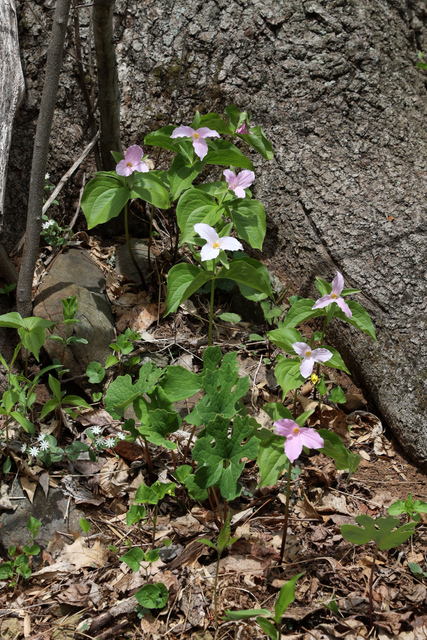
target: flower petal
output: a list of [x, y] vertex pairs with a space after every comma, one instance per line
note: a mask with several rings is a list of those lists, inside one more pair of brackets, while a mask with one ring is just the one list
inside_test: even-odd
[[284, 450], [286, 455], [292, 464], [298, 457], [299, 457], [302, 451], [302, 446], [303, 446], [300, 434], [295, 435], [297, 436], [288, 437], [285, 442], [284, 446]]
[[232, 237], [227, 236], [225, 237], [219, 238], [218, 243], [219, 244], [221, 249], [226, 250], [236, 251], [239, 250], [243, 250], [243, 246], [237, 239]]
[[237, 176], [237, 182], [238, 186], [240, 186], [244, 188], [249, 188], [254, 181], [255, 177], [255, 173], [253, 171], [249, 170], [242, 170]]
[[192, 137], [194, 131], [195, 130], [188, 126], [180, 126], [173, 131], [170, 137], [172, 138], [185, 137]]
[[280, 435], [287, 437], [291, 435], [296, 427], [299, 428], [297, 423], [291, 419], [281, 419], [277, 421], [272, 425], [276, 428], [276, 432]]
[[333, 356], [332, 351], [331, 353], [328, 349], [322, 348], [318, 348], [312, 351], [312, 355], [314, 359], [315, 362], [325, 362], [331, 359]]
[[348, 305], [342, 297], [338, 297], [335, 301], [341, 309], [347, 316], [348, 318], [352, 318], [352, 313], [349, 306]]
[[334, 293], [338, 295], [340, 295], [343, 289], [344, 285], [344, 279], [341, 273], [337, 271], [337, 274], [332, 283], [332, 293]]
[[301, 375], [305, 378], [309, 377], [312, 374], [315, 361], [314, 357], [311, 355], [312, 356], [305, 357], [301, 363], [300, 365], [300, 369]]
[[141, 147], [138, 145], [133, 145], [129, 147], [125, 153], [125, 160], [128, 164], [129, 162], [133, 165], [139, 163], [141, 160], [143, 155], [143, 151]]
[[200, 137], [197, 139], [193, 139], [193, 144], [194, 150], [196, 154], [202, 161], [208, 152], [208, 147], [206, 142], [204, 138]]
[[211, 243], [207, 243], [202, 247], [201, 252], [201, 260], [204, 261], [213, 259], [217, 258], [220, 252], [220, 248], [213, 248]]
[[139, 161], [134, 167], [134, 170], [142, 173], [149, 172], [149, 167], [143, 161]]
[[303, 445], [311, 449], [316, 449], [324, 447], [324, 442], [323, 438], [319, 435], [317, 431], [313, 429], [305, 427], [301, 427], [300, 430], [300, 438]]
[[128, 166], [126, 160], [122, 159], [124, 160], [119, 161], [119, 162], [116, 167], [116, 173], [119, 175], [127, 177], [132, 174], [133, 170], [132, 168]]
[[312, 310], [325, 307], [329, 305], [330, 303], [334, 301], [331, 297], [331, 294], [327, 294], [321, 298], [316, 301], [312, 308]]
[[236, 174], [230, 170], [228, 169], [224, 170], [223, 173], [224, 177], [225, 175], [226, 181], [230, 188], [230, 183], [231, 183], [235, 182], [236, 178]]
[[307, 343], [303, 342], [296, 342], [291, 344], [294, 350], [299, 356], [304, 357], [307, 350], [311, 350], [310, 349]]
[[246, 194], [244, 188], [238, 185], [236, 185], [236, 187], [234, 189], [235, 195], [240, 198], [245, 198]]
[[220, 240], [216, 230], [212, 227], [205, 223], [198, 223], [193, 226], [195, 231], [198, 235], [212, 245]]
[[204, 127], [197, 129], [196, 132], [201, 138], [212, 137], [220, 137], [220, 136], [216, 130], [212, 130], [206, 127]]

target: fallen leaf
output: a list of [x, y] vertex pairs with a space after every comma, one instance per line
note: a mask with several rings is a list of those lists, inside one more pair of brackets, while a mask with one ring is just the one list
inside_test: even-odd
[[166, 308], [166, 304], [164, 301], [160, 306], [160, 309], [156, 303], [151, 303], [147, 304], [143, 303], [137, 305], [133, 308], [127, 311], [121, 316], [116, 324], [117, 331], [123, 334], [128, 327], [133, 331], [146, 331], [151, 325], [155, 321], [161, 316]]
[[77, 582], [58, 594], [56, 597], [57, 601], [78, 607], [83, 607], [87, 606], [89, 600], [90, 586], [86, 584], [82, 584]]
[[23, 491], [25, 491], [31, 504], [33, 504], [34, 496], [36, 488], [38, 483], [30, 481], [27, 476], [21, 476], [20, 479], [21, 484]]
[[110, 458], [102, 467], [99, 473], [99, 487], [101, 492], [107, 497], [112, 498], [125, 493], [128, 487], [128, 482], [129, 468], [123, 459]]
[[8, 485], [4, 484], [1, 486], [0, 493], [0, 509], [9, 510], [14, 510], [16, 509], [18, 505], [13, 505], [9, 498], [8, 493]]

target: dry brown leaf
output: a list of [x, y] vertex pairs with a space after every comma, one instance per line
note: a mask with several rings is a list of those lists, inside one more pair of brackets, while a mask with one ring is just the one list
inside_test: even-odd
[[82, 487], [71, 475], [66, 475], [61, 480], [62, 488], [63, 492], [74, 498], [76, 504], [91, 504], [95, 506], [98, 506], [106, 501], [104, 497], [95, 497], [89, 490]]
[[85, 541], [80, 535], [71, 545], [65, 545], [64, 549], [60, 557], [60, 562], [70, 563], [74, 565], [76, 569], [92, 566], [94, 565], [100, 567], [106, 563], [108, 553], [106, 547], [99, 540], [95, 540], [93, 547], [89, 548]]
[[185, 516], [180, 517], [173, 520], [172, 525], [174, 532], [178, 534], [180, 537], [187, 538], [196, 535], [201, 532], [206, 531], [204, 527], [194, 516], [190, 514], [186, 514]]
[[72, 585], [68, 588], [61, 592], [55, 598], [60, 602], [72, 605], [72, 606], [83, 607], [87, 606], [89, 600], [90, 586], [86, 584], [78, 583]]
[[31, 638], [32, 631], [31, 630], [31, 620], [30, 615], [26, 612], [24, 615], [23, 625], [24, 637], [27, 638]]
[[13, 505], [9, 498], [8, 493], [8, 485], [4, 484], [1, 486], [0, 495], [0, 509], [9, 510], [14, 510], [16, 509], [18, 505]]
[[39, 483], [42, 488], [46, 498], [48, 497], [50, 476], [48, 472], [42, 472], [39, 478]]
[[29, 480], [27, 476], [21, 476], [20, 479], [21, 484], [23, 491], [25, 491], [31, 504], [33, 504], [34, 497], [35, 491], [37, 487], [38, 482], [33, 482]]
[[116, 324], [117, 331], [122, 334], [128, 327], [133, 331], [146, 331], [157, 318], [162, 316], [163, 313], [166, 308], [166, 303], [162, 302], [159, 310], [157, 303], [151, 303], [147, 304], [143, 303], [137, 305], [133, 308], [125, 312], [119, 319]]
[[77, 417], [76, 421], [82, 425], [86, 427], [91, 426], [98, 426], [102, 427], [105, 426], [110, 425], [115, 422], [111, 415], [107, 411], [103, 409], [96, 409], [94, 410], [90, 410], [84, 413], [82, 413]]
[[129, 468], [123, 459], [111, 458], [103, 465], [99, 473], [99, 487], [101, 492], [107, 497], [112, 498], [123, 494], [127, 491], [128, 485]]
[[57, 562], [47, 567], [45, 567], [37, 571], [32, 573], [33, 578], [35, 576], [43, 578], [48, 580], [53, 578], [57, 580], [61, 580], [66, 578], [70, 576], [75, 571], [75, 567], [72, 563], [68, 562]]
[[2, 640], [14, 640], [20, 636], [22, 632], [22, 624], [20, 620], [16, 618], [7, 618], [2, 621], [0, 629], [0, 636]]

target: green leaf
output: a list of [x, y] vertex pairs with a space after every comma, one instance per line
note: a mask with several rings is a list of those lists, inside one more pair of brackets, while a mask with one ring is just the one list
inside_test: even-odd
[[323, 345], [323, 347], [329, 350], [333, 355], [329, 360], [324, 363], [324, 367], [325, 366], [345, 371], [346, 373], [350, 375], [350, 372], [346, 366], [341, 356], [338, 351], [334, 348], [328, 345]]
[[288, 328], [283, 327], [270, 331], [267, 334], [268, 339], [274, 344], [285, 351], [291, 354], [295, 355], [295, 352], [292, 346], [293, 343], [303, 341], [303, 339], [300, 332], [293, 328]]
[[269, 416], [273, 421], [273, 422], [277, 421], [281, 419], [294, 419], [292, 414], [289, 409], [286, 408], [283, 404], [279, 402], [280, 403], [266, 403], [263, 408], [263, 409]]
[[355, 544], [361, 545], [371, 541], [375, 542], [380, 550], [385, 550], [393, 548], [401, 544], [410, 538], [414, 534], [416, 523], [407, 523], [401, 526], [399, 520], [389, 515], [385, 518], [379, 518], [375, 520], [366, 514], [362, 514], [355, 518], [356, 522], [361, 526], [349, 525], [341, 525], [341, 534], [347, 540]]
[[137, 505], [138, 503], [143, 504], [152, 504], [156, 505], [159, 501], [159, 497], [157, 493], [154, 488], [146, 486], [143, 482], [138, 488], [135, 495], [134, 501]]
[[80, 518], [79, 524], [84, 533], [88, 534], [91, 528], [91, 523], [83, 518]]
[[114, 355], [109, 355], [111, 356], [108, 356], [105, 364], [105, 368], [109, 368], [112, 366], [113, 366], [119, 362], [119, 358], [118, 357]]
[[50, 373], [48, 378], [49, 382], [49, 386], [56, 399], [60, 402], [62, 397], [61, 390], [61, 385], [58, 379], [54, 378]]
[[220, 319], [225, 322], [229, 322], [235, 324], [241, 321], [241, 317], [237, 314], [233, 313], [223, 313], [217, 316]]
[[212, 196], [194, 188], [190, 188], [179, 199], [176, 213], [181, 235], [180, 240], [181, 244], [194, 241], [197, 238], [196, 244], [199, 244], [199, 238], [194, 229], [195, 223], [205, 223], [213, 227], [220, 219], [224, 210], [222, 206], [217, 204], [216, 200]]
[[198, 159], [197, 161], [190, 165], [182, 155], [178, 154], [175, 157], [166, 176], [169, 182], [172, 200], [176, 200], [180, 196], [182, 192], [191, 187], [193, 181], [203, 169], [206, 163]]
[[262, 615], [271, 616], [270, 610], [265, 609], [246, 609], [248, 610], [234, 611], [226, 610], [225, 615], [222, 619], [225, 620], [236, 620], [234, 621], [242, 620], [246, 620], [258, 616]]
[[88, 230], [111, 219], [118, 216], [130, 198], [130, 191], [128, 187], [123, 185], [120, 181], [111, 177], [101, 176], [95, 176], [88, 184], [85, 189], [83, 194], [81, 206], [86, 218]]
[[176, 311], [181, 303], [187, 299], [214, 276], [213, 272], [203, 270], [194, 265], [184, 263], [173, 266], [168, 275], [167, 306], [165, 315]]
[[227, 548], [230, 537], [230, 531], [231, 533], [230, 524], [230, 513], [228, 513], [225, 521], [220, 530], [217, 541], [217, 545], [220, 552]]
[[266, 232], [266, 225], [265, 210], [262, 204], [257, 200], [252, 200], [248, 198], [237, 198], [227, 204], [230, 214], [239, 237], [249, 243], [251, 247], [261, 250]]
[[145, 556], [144, 552], [141, 548], [133, 547], [119, 559], [124, 562], [131, 568], [133, 572], [137, 573], [140, 567], [140, 563], [144, 560]]
[[145, 561], [151, 564], [159, 559], [159, 550], [157, 549], [150, 549], [146, 551], [145, 556]]
[[259, 262], [250, 258], [242, 257], [231, 262], [228, 270], [222, 266], [216, 277], [227, 279], [246, 285], [260, 292], [272, 297], [273, 293], [271, 287], [269, 275], [267, 269]]
[[201, 376], [188, 370], [180, 365], [167, 365], [166, 372], [161, 381], [160, 384], [168, 397], [173, 403], [190, 397], [202, 389], [203, 382]]
[[318, 432], [324, 441], [324, 447], [320, 451], [333, 459], [338, 470], [343, 470], [348, 469], [350, 474], [355, 472], [359, 465], [361, 458], [359, 454], [353, 453], [347, 449], [337, 434], [325, 429], [320, 429]]
[[0, 565], [0, 580], [5, 580], [14, 578], [13, 577], [13, 566], [12, 562], [9, 561]]
[[126, 515], [126, 523], [129, 527], [146, 517], [147, 513], [145, 507], [141, 505], [132, 504], [129, 509]]
[[0, 327], [19, 329], [20, 328], [26, 328], [22, 317], [19, 313], [15, 312], [11, 312], [6, 314], [0, 315]]
[[53, 398], [48, 401], [44, 405], [40, 415], [40, 419], [42, 419], [57, 407], [59, 403], [57, 399]]
[[166, 149], [175, 151], [176, 149], [174, 146], [175, 140], [170, 137], [174, 129], [177, 128], [175, 125], [168, 125], [156, 131], [150, 133], [145, 136], [144, 140], [144, 144], [147, 145], [160, 147]]
[[368, 313], [360, 304], [355, 301], [349, 300], [348, 305], [352, 313], [352, 317], [348, 318], [335, 303], [333, 304], [337, 307], [334, 311], [334, 316], [356, 327], [376, 341], [375, 329]]
[[169, 193], [161, 177], [153, 171], [143, 173], [137, 172], [130, 195], [130, 199], [138, 198], [151, 204], [160, 209], [167, 209], [171, 206]]
[[89, 404], [82, 398], [76, 395], [66, 395], [62, 400], [62, 405], [66, 406], [81, 407], [87, 408], [89, 409], [91, 408]]
[[339, 403], [343, 404], [346, 403], [346, 397], [344, 392], [340, 386], [336, 387], [336, 388], [332, 389], [329, 396], [329, 400], [337, 404]]
[[279, 624], [283, 615], [287, 609], [290, 604], [295, 600], [295, 584], [298, 579], [305, 574], [305, 570], [304, 572], [298, 574], [292, 578], [286, 583], [281, 587], [280, 591], [279, 596], [275, 604], [275, 612], [274, 619], [277, 624]]
[[37, 544], [35, 544], [30, 546], [25, 544], [22, 548], [23, 553], [27, 554], [28, 555], [34, 556], [40, 553], [41, 549], [40, 548]]
[[298, 388], [304, 383], [305, 379], [300, 372], [300, 361], [293, 359], [283, 357], [285, 356], [278, 355], [276, 359], [277, 363], [275, 370], [275, 376], [278, 383], [282, 388], [283, 392], [283, 398], [290, 391]]
[[168, 598], [168, 594], [167, 587], [163, 583], [159, 582], [155, 584], [147, 584], [134, 594], [139, 604], [146, 609], [161, 609], [166, 605]]
[[260, 441], [257, 461], [261, 477], [260, 486], [271, 486], [276, 485], [278, 480], [289, 463], [288, 459], [284, 452], [284, 446], [285, 438], [277, 434], [273, 434], [268, 439]]
[[113, 381], [108, 388], [105, 397], [105, 402], [106, 410], [115, 417], [122, 417], [127, 408], [136, 400], [145, 393], [150, 393], [156, 385], [158, 380], [162, 374], [162, 370], [158, 368], [150, 362], [146, 362], [140, 369], [139, 374], [139, 378], [133, 385], [131, 375], [119, 376]]
[[26, 525], [26, 527], [31, 533], [36, 534], [32, 537], [35, 537], [42, 524], [42, 522], [32, 516], [30, 516], [30, 518]]
[[269, 619], [264, 618], [257, 616], [256, 621], [264, 632], [265, 633], [273, 640], [277, 640], [278, 636], [276, 627], [273, 624]]
[[325, 315], [324, 309], [317, 309], [313, 310], [312, 308], [315, 303], [315, 300], [303, 298], [295, 301], [289, 310], [284, 319], [280, 324], [280, 328], [293, 328], [309, 319], [320, 316]]
[[250, 159], [246, 156], [232, 143], [222, 139], [215, 139], [215, 142], [207, 140], [209, 149], [208, 153], [203, 160], [208, 164], [213, 164], [227, 166], [231, 166], [253, 170], [254, 168], [253, 164]]
[[91, 362], [88, 366], [86, 370], [86, 374], [90, 384], [96, 384], [100, 383], [103, 379], [105, 375], [105, 371], [101, 364], [97, 362]]
[[42, 326], [35, 326], [29, 330], [25, 328], [19, 328], [18, 333], [20, 337], [25, 348], [33, 354], [37, 361], [39, 361], [39, 354], [40, 350], [44, 343], [46, 339], [46, 329]]
[[273, 159], [274, 154], [273, 149], [271, 144], [266, 137], [261, 127], [259, 125], [254, 127], [250, 127], [250, 133], [242, 134], [236, 134], [242, 139], [255, 149], [267, 160]]
[[180, 465], [182, 466], [176, 468], [174, 472], [174, 474], [177, 480], [182, 484], [184, 484], [186, 479], [192, 472], [193, 471], [191, 465]]
[[199, 542], [214, 549], [218, 552], [218, 548], [214, 543], [209, 540], [205, 538], [202, 538], [197, 541]]
[[133, 404], [134, 411], [141, 423], [137, 430], [145, 440], [166, 448], [175, 449], [177, 445], [168, 440], [167, 436], [180, 428], [182, 420], [179, 415], [175, 410], [170, 400], [161, 387], [157, 387], [149, 394], [149, 401], [141, 395]]
[[203, 115], [200, 119], [200, 123], [197, 128], [203, 127], [207, 127], [216, 131], [217, 133], [225, 135], [229, 134], [229, 135], [233, 134], [232, 128], [216, 113], [211, 113]]
[[12, 411], [10, 415], [20, 424], [25, 431], [26, 432], [30, 434], [34, 434], [35, 429], [33, 423], [32, 423], [24, 416], [19, 412], [17, 411]]

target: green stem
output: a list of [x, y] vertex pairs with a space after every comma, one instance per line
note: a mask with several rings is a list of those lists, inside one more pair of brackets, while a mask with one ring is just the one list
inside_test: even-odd
[[[322, 331], [322, 333], [320, 341], [320, 346], [321, 344], [322, 346], [325, 335], [327, 324], [327, 316], [325, 316], [325, 319]], [[316, 369], [316, 373], [317, 377], [319, 377], [320, 369], [320, 363], [317, 363]], [[314, 390], [313, 399], [316, 400], [317, 396], [317, 389], [315, 386]]]
[[128, 202], [126, 202], [124, 210], [124, 220], [126, 240], [128, 250], [131, 260], [137, 271], [139, 275], [143, 287], [145, 290], [146, 285], [144, 277], [142, 272], [137, 262], [133, 253], [130, 241], [128, 221]]
[[148, 250], [148, 263], [150, 274], [152, 270], [151, 263], [151, 255], [152, 235], [153, 220], [154, 210], [154, 205], [151, 206], [150, 223], [149, 229]]
[[220, 550], [219, 552], [218, 550], [218, 556], [216, 566], [215, 582], [214, 589], [214, 599], [215, 621], [215, 639], [216, 639], [218, 632], [218, 622], [217, 601], [217, 585], [218, 583], [219, 565], [221, 554]]
[[277, 632], [277, 640], [281, 640], [282, 634], [282, 622], [280, 619], [280, 622], [276, 624]]
[[152, 549], [156, 548], [155, 547], [155, 541], [156, 527], [158, 512], [158, 504], [156, 504], [155, 509], [155, 515], [153, 519], [153, 526], [152, 545]]
[[280, 561], [283, 562], [286, 541], [287, 535], [287, 531], [289, 515], [290, 489], [290, 485], [292, 464], [289, 460], [288, 475], [287, 479], [286, 500], [285, 513], [283, 529], [281, 550], [280, 551]]
[[369, 583], [369, 600], [370, 620], [370, 628], [373, 629], [373, 578], [377, 554], [379, 549], [377, 545], [375, 545], [375, 550], [372, 563], [370, 576]]
[[[70, 326], [66, 325], [66, 332], [65, 339], [63, 342], [63, 347], [61, 357], [61, 362], [64, 366], [65, 349], [67, 344], [69, 333], [69, 327]], [[58, 376], [60, 380], [60, 373]]]
[[194, 436], [195, 431], [196, 429], [196, 425], [194, 425], [192, 430], [190, 434], [190, 436], [185, 449], [183, 458], [182, 465], [184, 465], [188, 454], [190, 445]]
[[213, 317], [214, 301], [215, 279], [213, 278], [211, 282], [211, 288], [210, 309], [209, 321], [208, 340], [208, 346], [212, 346], [212, 333]]
[[293, 418], [296, 419], [296, 414], [297, 396], [297, 389], [295, 389], [294, 397], [293, 410]]
[[28, 352], [29, 354], [27, 347], [25, 350], [25, 378], [28, 378]]

